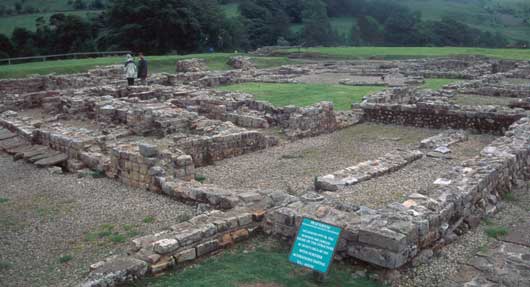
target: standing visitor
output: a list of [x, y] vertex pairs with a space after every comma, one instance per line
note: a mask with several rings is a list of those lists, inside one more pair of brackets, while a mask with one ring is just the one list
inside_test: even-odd
[[148, 67], [147, 62], [144, 58], [144, 57], [143, 53], [139, 53], [140, 61], [139, 59], [138, 68], [138, 77], [140, 80], [141, 85], [146, 85], [147, 83], [146, 79], [148, 74]]
[[129, 54], [128, 53], [126, 62], [124, 65], [124, 70], [128, 83], [129, 87], [130, 86], [134, 85], [134, 81], [137, 76], [137, 67], [134, 61], [132, 56]]

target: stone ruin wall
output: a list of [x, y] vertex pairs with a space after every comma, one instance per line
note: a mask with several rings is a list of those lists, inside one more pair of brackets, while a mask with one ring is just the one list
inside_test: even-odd
[[517, 110], [497, 107], [465, 106], [457, 105], [444, 102], [443, 94], [438, 96], [434, 93], [425, 95], [425, 92], [419, 92], [415, 89], [407, 88], [397, 88], [378, 93], [366, 98], [362, 103], [357, 106], [363, 110], [363, 119], [367, 121], [374, 122], [440, 129], [459, 129], [472, 130], [481, 133], [486, 133], [503, 134], [511, 124], [529, 114], [523, 110]]
[[123, 73], [122, 67], [120, 65], [116, 65], [89, 70], [87, 73], [83, 73], [67, 75], [51, 75], [35, 76], [27, 78], [13, 79], [4, 79], [0, 80], [0, 94], [20, 94], [38, 92], [48, 90], [59, 90], [77, 88], [81, 88], [89, 86], [95, 86], [114, 83], [122, 83]]
[[[308, 217], [339, 226], [343, 228], [336, 252], [336, 259], [354, 258], [385, 268], [398, 268], [408, 263], [425, 249], [434, 248], [450, 243], [456, 236], [478, 225], [482, 217], [495, 212], [497, 201], [510, 191], [519, 178], [528, 178], [530, 167], [530, 118], [524, 118], [513, 124], [503, 137], [497, 139], [483, 149], [480, 155], [456, 167], [437, 181], [437, 186], [422, 193], [411, 194], [404, 202], [390, 204], [384, 208], [374, 210], [364, 207], [353, 207], [315, 195], [308, 194], [297, 197], [278, 192], [271, 193], [264, 190], [234, 194], [231, 207], [225, 211], [212, 211], [171, 227], [163, 232], [133, 239], [127, 257], [110, 257], [91, 266], [92, 272], [83, 286], [88, 287], [114, 285], [157, 273], [176, 266], [185, 266], [196, 259], [219, 251], [260, 231], [292, 242], [303, 218]], [[174, 184], [164, 184], [164, 188], [187, 199], [202, 202], [213, 194], [207, 190], [199, 192]], [[210, 202], [218, 201], [214, 195]]]
[[335, 206], [312, 202], [296, 202], [282, 208], [268, 212], [263, 227], [265, 232], [292, 240], [303, 217], [308, 217], [344, 227], [337, 250], [338, 258], [351, 257], [386, 268], [398, 268], [407, 263], [424, 249], [446, 244], [454, 238], [453, 233], [463, 232], [478, 225], [483, 215], [495, 213], [496, 204], [501, 197], [510, 191], [519, 178], [527, 178], [530, 167], [530, 118], [523, 118], [513, 125], [504, 137], [498, 139], [484, 149], [479, 156], [454, 168], [453, 172], [444, 176], [437, 188], [429, 190], [422, 194], [411, 194], [406, 201], [389, 205], [384, 209], [372, 210], [361, 207], [352, 212], [340, 204]]

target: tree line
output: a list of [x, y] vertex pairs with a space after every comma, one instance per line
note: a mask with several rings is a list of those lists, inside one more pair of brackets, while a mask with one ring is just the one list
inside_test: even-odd
[[[37, 18], [36, 30], [32, 31], [22, 28], [16, 28], [11, 35], [0, 35], [0, 58], [46, 54], [114, 50], [130, 50], [153, 54], [202, 52], [210, 50], [220, 51], [251, 50], [262, 46], [277, 45], [332, 46], [340, 45], [359, 46], [363, 45], [406, 46], [451, 46], [506, 47], [509, 41], [501, 34], [481, 31], [450, 17], [445, 17], [438, 21], [424, 21], [419, 13], [390, 0], [150, 0], [111, 0], [106, 3], [104, 12], [91, 18], [87, 18], [74, 15], [54, 14], [49, 19]], [[346, 32], [336, 30], [331, 23], [331, 17], [348, 17], [352, 19], [350, 29]], [[223, 11], [221, 4], [238, 3], [239, 11], [237, 16], [227, 17]]]

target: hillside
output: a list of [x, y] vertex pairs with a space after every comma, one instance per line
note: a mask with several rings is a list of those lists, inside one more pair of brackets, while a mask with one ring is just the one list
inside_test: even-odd
[[[453, 18], [470, 26], [484, 31], [495, 32], [500, 32], [514, 42], [521, 41], [530, 41], [530, 1], [520, 0], [390, 0], [402, 5], [406, 6], [412, 10], [420, 12], [423, 20], [439, 20], [446, 16]], [[334, 29], [340, 34], [348, 37], [355, 17], [331, 17], [331, 23]], [[227, 16], [236, 16], [239, 14], [237, 10], [237, 4], [233, 4], [224, 5]], [[296, 32], [301, 31], [303, 24], [292, 24], [291, 31]]]
[[[439, 20], [446, 15], [480, 30], [494, 32], [500, 32], [514, 42], [519, 41], [530, 41], [530, 1], [520, 0], [390, 0], [406, 6], [415, 11], [419, 11], [425, 20]], [[34, 9], [35, 13], [25, 13], [17, 15], [0, 15], [0, 33], [10, 35], [15, 27], [21, 27], [31, 30], [35, 30], [35, 20], [39, 17], [47, 18], [55, 12], [64, 12], [83, 16], [95, 14], [99, 11], [89, 10], [94, 4], [94, 0], [80, 0], [86, 8], [81, 10], [75, 4], [75, 0], [3, 0], [0, 9], [13, 9], [20, 2], [22, 11]], [[336, 31], [348, 37], [354, 17], [332, 17], [331, 22]], [[222, 5], [226, 15], [230, 17], [235, 17], [239, 15], [237, 3]], [[302, 24], [295, 24], [291, 26], [292, 31], [301, 31]], [[101, 4], [105, 4], [106, 0], [101, 0]]]
[[469, 25], [482, 30], [494, 32], [498, 31], [515, 41], [519, 40], [526, 41], [530, 41], [530, 1], [522, 0], [393, 0], [414, 10], [420, 12], [424, 20], [439, 20], [445, 16], [449, 16]]
[[98, 14], [107, 0], [3, 0], [0, 4], [0, 34], [10, 35], [16, 27], [25, 28], [32, 31], [36, 29], [35, 21], [40, 17], [47, 19], [52, 15], [58, 12], [86, 17], [92, 16]]

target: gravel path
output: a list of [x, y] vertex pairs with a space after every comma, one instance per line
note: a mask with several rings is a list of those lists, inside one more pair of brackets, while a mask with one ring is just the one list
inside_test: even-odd
[[450, 147], [452, 152], [449, 154], [453, 159], [448, 160], [435, 158], [425, 157], [414, 162], [395, 172], [351, 186], [337, 192], [327, 192], [326, 195], [349, 201], [354, 204], [367, 206], [371, 208], [377, 208], [382, 207], [390, 203], [403, 201], [406, 195], [426, 189], [433, 186], [434, 181], [450, 171], [453, 166], [460, 164], [464, 160], [477, 156], [482, 149], [492, 141], [496, 137], [489, 135], [471, 135], [467, 141], [456, 144]]
[[313, 187], [314, 176], [327, 174], [365, 160], [373, 159], [398, 148], [412, 148], [417, 146], [421, 140], [440, 132], [435, 130], [367, 123], [358, 125], [329, 134], [282, 144], [276, 147], [230, 159], [217, 162], [213, 165], [198, 169], [197, 173], [205, 176], [207, 182], [230, 188], [269, 188], [298, 193]]
[[103, 259], [111, 254], [124, 251], [130, 238], [142, 234], [152, 233], [188, 218], [193, 214], [193, 208], [177, 202], [166, 197], [142, 190], [128, 188], [117, 182], [109, 179], [79, 178], [74, 175], [52, 175], [46, 170], [24, 163], [12, 161], [11, 157], [0, 154], [0, 286], [73, 286], [88, 274], [89, 265]]

